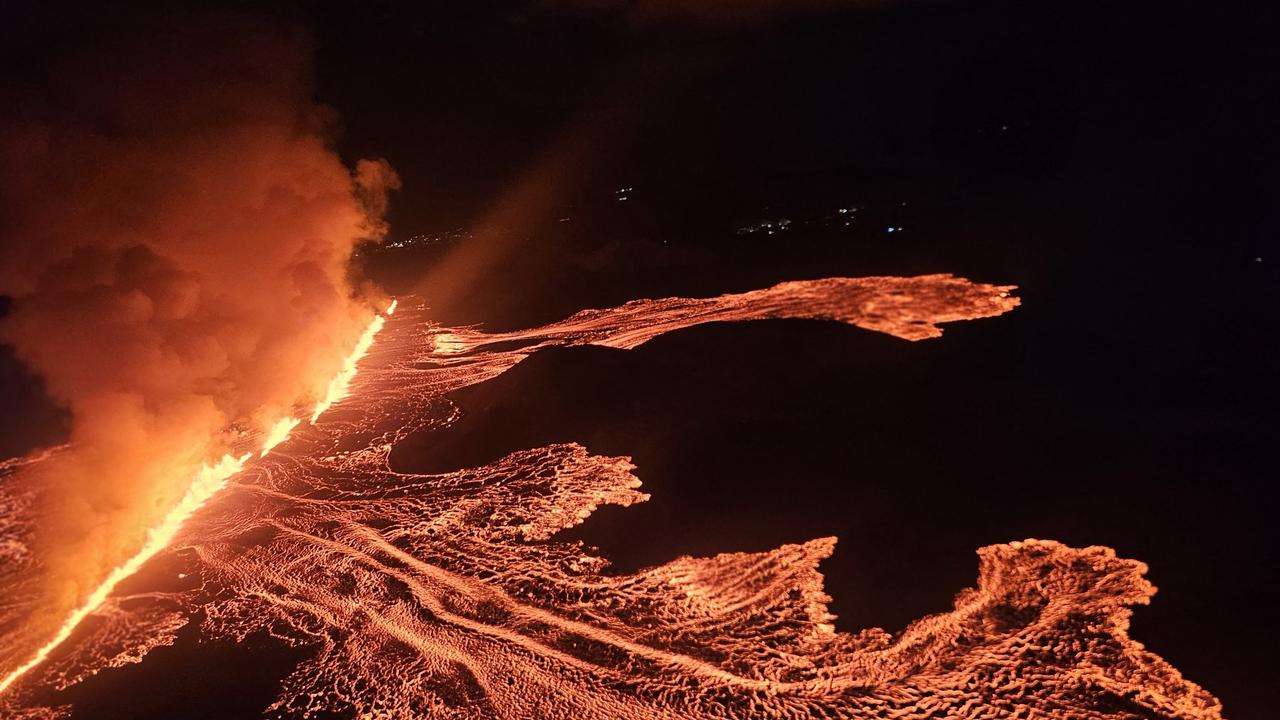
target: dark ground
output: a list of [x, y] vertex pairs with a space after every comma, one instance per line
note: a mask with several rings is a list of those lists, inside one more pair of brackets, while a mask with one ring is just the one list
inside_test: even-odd
[[[343, 152], [389, 156], [406, 180], [392, 219], [392, 241], [464, 227], [473, 237], [368, 254], [366, 272], [396, 293], [423, 293], [443, 322], [519, 328], [636, 297], [740, 291], [800, 277], [951, 272], [980, 281], [1018, 284], [1025, 305], [1008, 316], [949, 326], [941, 339], [914, 344], [842, 326], [807, 321], [708, 326], [674, 333], [629, 352], [583, 347], [540, 353], [498, 379], [456, 394], [465, 417], [446, 432], [413, 438], [395, 457], [416, 470], [452, 470], [547, 442], [576, 441], [599, 453], [632, 455], [652, 501], [629, 509], [604, 508], [571, 535], [601, 546], [623, 571], [685, 555], [757, 549], [834, 533], [841, 543], [823, 568], [842, 628], [901, 627], [923, 614], [940, 611], [976, 576], [976, 547], [1030, 536], [1106, 546], [1148, 563], [1160, 594], [1135, 616], [1133, 634], [1222, 699], [1232, 719], [1270, 716], [1280, 581], [1272, 493], [1277, 424], [1277, 168], [1274, 19], [1261, 10], [1200, 3], [928, 3], [743, 29], [636, 31], [579, 17], [511, 15], [502, 3], [408, 11], [389, 4], [305, 6], [319, 37], [318, 93], [344, 113]], [[17, 452], [57, 425], [26, 379], [5, 368], [0, 401], [24, 420], [3, 433], [4, 450]], [[797, 223], [785, 233], [736, 235], [734, 229], [778, 216]], [[821, 220], [855, 204], [861, 208], [850, 227]], [[192, 664], [169, 658], [174, 677]]]

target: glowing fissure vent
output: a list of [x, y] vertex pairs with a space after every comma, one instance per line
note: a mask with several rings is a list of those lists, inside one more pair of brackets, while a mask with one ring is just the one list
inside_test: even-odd
[[[183, 497], [164, 517], [159, 523], [148, 530], [146, 540], [137, 553], [111, 571], [99, 586], [69, 615], [53, 638], [37, 650], [27, 662], [12, 671], [0, 681], [0, 693], [4, 692], [19, 678], [46, 660], [51, 652], [68, 639], [81, 622], [101, 606], [120, 583], [135, 573], [153, 557], [171, 543], [185, 521], [227, 485], [230, 479], [240, 472], [253, 453], [245, 453], [237, 457], [226, 453], [215, 465], [205, 464], [196, 474]], [[355, 376], [357, 363], [367, 352], [386, 319], [378, 314], [366, 329], [353, 351], [346, 359], [338, 375], [331, 381], [326, 399], [318, 404], [311, 418], [312, 424], [331, 405], [346, 396], [350, 382]], [[301, 420], [286, 416], [274, 423], [266, 433], [259, 457], [263, 457], [287, 438]], [[394, 300], [386, 312], [387, 316], [393, 312], [396, 304]]]
[[133, 574], [152, 557], [171, 542], [184, 521], [210, 498], [225, 486], [229, 478], [241, 470], [251, 452], [238, 457], [226, 455], [215, 465], [206, 465], [195, 475], [189, 488], [177, 505], [155, 526], [148, 531], [146, 542], [135, 555], [113, 570], [106, 578], [64, 622], [54, 637], [37, 651], [28, 662], [14, 670], [0, 682], [0, 692], [4, 691], [18, 678], [45, 660], [50, 653], [70, 636], [79, 623], [99, 607], [119, 583]]
[[264, 457], [273, 449], [289, 437], [292, 430], [301, 422], [299, 418], [285, 417], [275, 423], [268, 431], [264, 439], [263, 446], [258, 457]]
[[[329, 383], [325, 397], [317, 403], [309, 422], [314, 425], [320, 415], [335, 403], [347, 397], [351, 381], [355, 377], [359, 360], [367, 353], [373, 342], [374, 338], [385, 322], [385, 315], [377, 315], [372, 321], [349, 356], [345, 359], [342, 369]], [[385, 312], [389, 316], [394, 310], [396, 304], [394, 300]]]

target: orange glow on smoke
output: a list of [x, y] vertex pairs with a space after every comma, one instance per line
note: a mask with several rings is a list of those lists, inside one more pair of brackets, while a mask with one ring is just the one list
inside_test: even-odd
[[230, 477], [239, 472], [251, 454], [247, 453], [238, 457], [227, 454], [216, 464], [204, 466], [194, 477], [186, 493], [174, 508], [155, 526], [150, 529], [143, 547], [132, 557], [112, 571], [107, 577], [66, 620], [53, 638], [38, 650], [28, 662], [14, 670], [0, 682], [1, 693], [22, 675], [45, 660], [50, 652], [66, 640], [80, 623], [103, 603], [119, 583], [132, 575], [153, 556], [171, 542], [185, 520], [225, 486]]
[[[20, 677], [46, 660], [51, 652], [68, 639], [82, 621], [100, 607], [120, 583], [134, 574], [154, 556], [169, 545], [187, 520], [228, 484], [231, 478], [241, 472], [253, 453], [238, 455], [225, 454], [216, 464], [205, 464], [194, 476], [185, 494], [158, 524], [149, 529], [143, 546], [130, 558], [112, 570], [97, 588], [68, 616], [52, 639], [38, 649], [28, 661], [12, 671], [0, 681], [0, 693], [4, 692]], [[331, 382], [325, 400], [318, 404], [311, 418], [313, 424], [328, 407], [346, 396], [349, 385], [356, 373], [359, 360], [367, 353], [386, 318], [379, 314], [371, 321], [353, 351], [345, 360], [342, 368]], [[301, 420], [285, 416], [273, 424], [265, 434], [259, 457], [263, 457], [287, 438]], [[387, 311], [388, 316], [395, 308], [394, 300]]]

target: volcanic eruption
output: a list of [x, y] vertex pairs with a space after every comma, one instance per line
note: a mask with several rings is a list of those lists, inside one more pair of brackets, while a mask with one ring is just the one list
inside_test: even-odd
[[560, 535], [606, 505], [629, 506], [649, 500], [631, 456], [599, 453], [576, 439], [526, 448], [474, 467], [427, 475], [396, 466], [391, 451], [412, 434], [448, 429], [462, 412], [449, 394], [499, 377], [540, 351], [588, 345], [626, 351], [699, 324], [777, 320], [823, 322], [910, 342], [944, 342], [942, 324], [998, 321], [1021, 305], [1015, 287], [939, 273], [803, 279], [706, 297], [650, 297], [575, 313], [519, 331], [440, 323], [420, 297], [391, 298], [360, 278], [352, 254], [386, 234], [387, 195], [400, 181], [384, 159], [345, 164], [332, 147], [334, 113], [311, 100], [307, 35], [262, 21], [218, 16], [181, 28], [142, 25], [102, 36], [56, 66], [45, 93], [16, 97], [1, 129], [4, 250], [0, 290], [15, 302], [0, 331], [71, 416], [67, 442], [0, 465], [0, 714], [25, 720], [76, 716], [67, 694], [178, 642], [184, 631], [208, 641], [281, 644], [297, 651], [262, 715], [283, 718], [939, 718], [1220, 719], [1220, 702], [1128, 635], [1131, 608], [1151, 600], [1145, 565], [1109, 550], [1029, 538], [980, 548], [974, 587], [959, 590], [951, 610], [918, 619], [901, 631], [838, 632], [818, 565], [835, 551], [836, 537], [817, 537], [764, 551], [681, 557], [633, 572], [614, 572], [603, 552]]
[[71, 433], [66, 447], [21, 474], [41, 517], [29, 547], [5, 569], [18, 600], [6, 607], [8, 630], [0, 647], [1, 686], [6, 687], [70, 632], [119, 580], [168, 542], [183, 519], [241, 467], [258, 434], [267, 433], [266, 449], [281, 440], [304, 405], [312, 421], [341, 394], [353, 371], [352, 347], [368, 348], [375, 295], [365, 298], [349, 276], [348, 260], [357, 243], [381, 238], [385, 195], [398, 181], [384, 160], [362, 161], [350, 172], [328, 145], [328, 110], [308, 100], [306, 36], [243, 19], [216, 18], [175, 29], [142, 27], [106, 39], [57, 65], [46, 97], [17, 97], [1, 131], [5, 152], [0, 180], [6, 209], [0, 290], [15, 300], [0, 332], [23, 360], [41, 373], [52, 396], [70, 409]]

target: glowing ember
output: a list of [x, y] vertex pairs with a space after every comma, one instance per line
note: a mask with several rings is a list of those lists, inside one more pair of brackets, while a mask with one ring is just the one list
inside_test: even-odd
[[874, 628], [853, 635], [835, 631], [817, 564], [835, 550], [833, 537], [761, 552], [681, 559], [632, 574], [609, 574], [606, 560], [580, 544], [555, 540], [558, 531], [583, 522], [601, 505], [629, 505], [647, 500], [628, 458], [596, 455], [573, 443], [519, 451], [485, 466], [441, 475], [397, 473], [388, 459], [394, 445], [413, 432], [446, 426], [457, 417], [444, 394], [498, 376], [542, 347], [590, 344], [629, 349], [663, 333], [701, 323], [790, 317], [834, 320], [916, 340], [938, 336], [937, 323], [998, 315], [1017, 306], [1011, 287], [978, 284], [949, 276], [812, 280], [718, 298], [645, 300], [579, 314], [540, 329], [498, 334], [429, 325], [420, 306], [407, 304], [361, 367], [333, 396], [350, 395], [343, 422], [308, 425], [264, 461], [252, 464], [173, 539], [207, 584], [182, 592], [149, 591], [112, 610], [133, 620], [113, 625], [113, 636], [79, 638], [60, 671], [31, 679], [56, 688], [108, 667], [139, 661], [148, 649], [171, 642], [185, 617], [145, 610], [161, 599], [201, 618], [204, 637], [242, 639], [260, 633], [310, 648], [308, 658], [284, 681], [270, 717], [629, 718], [833, 717], [840, 718], [1032, 717], [1126, 720], [1137, 715], [1202, 720], [1221, 718], [1218, 701], [1126, 635], [1131, 605], [1146, 603], [1155, 589], [1142, 577], [1146, 567], [1100, 547], [1073, 549], [1053, 542], [1029, 540], [980, 549], [977, 586], [958, 594], [954, 611], [921, 619], [896, 636]]

